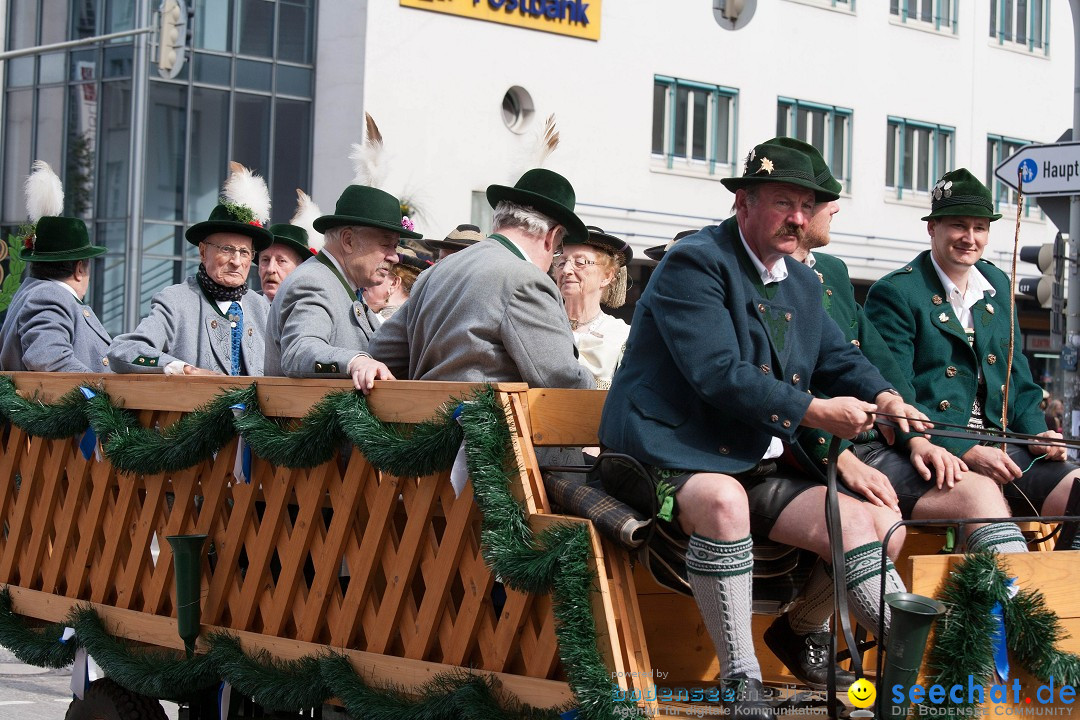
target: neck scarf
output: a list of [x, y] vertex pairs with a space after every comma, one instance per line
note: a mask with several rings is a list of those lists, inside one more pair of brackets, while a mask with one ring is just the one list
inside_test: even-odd
[[204, 265], [200, 264], [196, 277], [198, 283], [206, 295], [215, 301], [239, 301], [248, 290], [247, 282], [237, 287], [229, 287], [220, 284], [211, 279], [207, 273]]

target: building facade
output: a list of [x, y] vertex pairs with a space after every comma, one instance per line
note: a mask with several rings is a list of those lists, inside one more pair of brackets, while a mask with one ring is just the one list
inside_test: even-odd
[[[91, 219], [96, 241], [110, 248], [92, 287], [93, 303], [113, 332], [133, 326], [155, 290], [193, 272], [194, 256], [181, 231], [212, 208], [229, 158], [246, 163], [269, 178], [276, 222], [292, 215], [294, 187], [309, 189], [326, 210], [352, 177], [348, 146], [362, 139], [365, 111], [372, 114], [384, 134], [389, 172], [384, 188], [406, 199], [424, 235], [439, 238], [460, 222], [486, 223], [490, 215], [482, 194], [489, 183], [510, 183], [533, 163], [544, 119], [554, 113], [562, 141], [545, 165], [572, 179], [585, 221], [628, 239], [637, 251], [728, 216], [734, 198], [718, 181], [739, 171], [751, 146], [778, 133], [798, 136], [820, 147], [844, 186], [830, 251], [846, 260], [857, 283], [869, 283], [928, 247], [924, 215], [933, 183], [947, 170], [964, 165], [989, 183], [996, 163], [1025, 142], [1054, 142], [1071, 123], [1073, 44], [1069, 4], [1062, 0], [747, 0], [734, 23], [726, 19], [728, 0], [634, 3], [623, 0], [539, 3], [534, 0], [399, 0], [328, 2], [292, 0], [195, 0], [193, 56], [175, 81], [148, 72], [145, 118], [132, 108], [136, 40], [3, 62], [4, 89], [0, 135], [1, 221], [8, 231], [22, 222], [21, 179], [38, 156], [63, 169], [70, 210]], [[8, 50], [137, 26], [138, 0], [7, 0], [4, 17]], [[1015, 194], [993, 181], [1003, 221], [993, 224], [988, 259], [1007, 265], [1013, 242]], [[1021, 223], [1022, 244], [1049, 242], [1057, 228], [1030, 202]], [[146, 134], [141, 209], [132, 206], [132, 129], [142, 123]], [[645, 263], [635, 271], [640, 290], [649, 274]], [[66, 28], [43, 19], [68, 17]]]

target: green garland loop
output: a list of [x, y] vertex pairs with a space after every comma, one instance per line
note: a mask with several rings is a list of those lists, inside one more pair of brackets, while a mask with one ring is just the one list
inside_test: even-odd
[[125, 472], [148, 475], [180, 471], [207, 460], [235, 436], [233, 405], [256, 403], [256, 388], [254, 384], [246, 388], [227, 390], [161, 431], [139, 427], [132, 413], [114, 407], [106, 395], [100, 394], [87, 401], [87, 413], [96, 432], [103, 440], [105, 453], [114, 466]]
[[72, 664], [79, 643], [74, 639], [65, 643], [60, 640], [66, 626], [65, 622], [49, 624], [40, 630], [30, 629], [13, 610], [11, 593], [5, 586], [0, 592], [0, 644], [11, 651], [21, 662], [30, 665], [55, 669], [66, 667]]
[[319, 656], [307, 656], [291, 661], [276, 660], [263, 648], [249, 656], [243, 650], [237, 637], [227, 632], [216, 632], [209, 635], [207, 639], [210, 648], [207, 655], [222, 678], [226, 679], [236, 690], [250, 697], [266, 710], [273, 711], [295, 712], [303, 708], [318, 707], [332, 695], [322, 681]]
[[82, 433], [87, 429], [89, 423], [85, 410], [85, 400], [79, 388], [74, 388], [63, 396], [54, 404], [46, 405], [38, 401], [26, 400], [19, 396], [12, 380], [6, 376], [0, 376], [0, 415], [30, 435], [50, 439], [66, 439]]
[[[995, 629], [990, 610], [999, 602], [1002, 606], [1006, 635], [1006, 646], [1016, 662], [1038, 680], [1047, 682], [1052, 675], [1058, 683], [1074, 685], [1080, 680], [1080, 657], [1057, 650], [1057, 643], [1067, 636], [1056, 615], [1047, 605], [1044, 596], [1038, 590], [1022, 589], [1013, 599], [1008, 596], [1006, 572], [1000, 567], [997, 553], [980, 552], [969, 555], [953, 569], [938, 595], [947, 608], [946, 613], [937, 619], [927, 662], [931, 684], [967, 686], [969, 676], [985, 684], [993, 682], [995, 670], [991, 637]], [[966, 701], [957, 703], [947, 697], [945, 703], [948, 707], [968, 708], [975, 704]]]
[[[523, 508], [510, 491], [510, 477], [515, 471], [506, 412], [489, 386], [460, 403], [452, 399], [429, 421], [406, 426], [383, 423], [370, 412], [365, 397], [352, 392], [330, 393], [292, 428], [262, 415], [254, 385], [247, 388], [228, 390], [160, 432], [139, 427], [135, 414], [115, 407], [104, 392], [86, 401], [77, 388], [52, 407], [33, 403], [26, 431], [51, 437], [75, 435], [79, 419], [88, 420], [103, 440], [105, 453], [118, 470], [143, 474], [174, 472], [204, 461], [239, 431], [257, 456], [274, 464], [292, 468], [308, 468], [331, 459], [344, 438], [356, 446], [376, 469], [404, 477], [423, 477], [449, 468], [462, 441], [466, 439], [466, 458], [482, 520], [482, 553], [495, 574], [511, 588], [530, 593], [552, 592], [560, 658], [584, 719], [613, 718], [635, 704], [612, 702], [610, 674], [599, 652], [591, 602], [595, 579], [589, 564], [591, 544], [585, 525], [557, 525], [533, 536]], [[80, 641], [107, 672], [130, 690], [153, 697], [174, 698], [206, 688], [220, 676], [269, 707], [292, 710], [311, 706], [313, 698], [337, 694], [346, 677], [339, 671], [327, 674], [325, 659], [309, 658], [281, 664], [260, 653], [248, 659], [234, 642], [216, 636], [209, 653], [189, 660], [155, 652], [132, 652], [125, 643], [109, 637], [96, 613], [83, 607], [72, 617]], [[420, 703], [394, 716], [415, 718], [528, 716], [547, 717], [554, 711], [513, 705], [484, 677], [455, 675], [428, 686]], [[0, 377], [0, 412], [17, 396], [11, 380]], [[359, 703], [382, 690], [353, 689]], [[379, 694], [393, 708], [404, 695]], [[322, 684], [314, 681], [315, 663], [320, 661]], [[25, 411], [26, 401], [19, 400], [14, 409]], [[234, 405], [244, 405], [244, 412], [233, 412]], [[5, 640], [0, 617], [0, 642]], [[461, 423], [454, 419], [460, 405]]]

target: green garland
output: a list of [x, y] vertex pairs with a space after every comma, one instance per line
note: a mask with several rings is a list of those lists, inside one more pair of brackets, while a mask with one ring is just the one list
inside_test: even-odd
[[29, 665], [57, 669], [72, 665], [79, 642], [74, 639], [66, 643], [60, 641], [66, 625], [62, 623], [50, 624], [40, 630], [31, 629], [13, 612], [12, 597], [7, 587], [0, 589], [0, 644], [9, 649], [22, 662]]
[[[1000, 566], [996, 552], [979, 552], [968, 556], [951, 572], [938, 596], [948, 610], [936, 622], [927, 664], [931, 676], [930, 684], [939, 684], [947, 688], [957, 684], [967, 687], [969, 675], [985, 684], [992, 684], [995, 671], [991, 638], [996, 626], [990, 612], [995, 604], [1001, 603], [1006, 631], [1006, 644], [1015, 661], [1037, 679], [1046, 682], [1052, 675], [1059, 683], [1074, 685], [1080, 680], [1080, 657], [1057, 649], [1057, 642], [1066, 636], [1055, 613], [1047, 607], [1044, 596], [1037, 590], [1023, 589], [1011, 600], [1007, 588], [1007, 575]], [[946, 698], [947, 706], [965, 708], [974, 703], [955, 703]]]
[[[449, 469], [464, 436], [476, 502], [482, 513], [482, 553], [495, 574], [510, 587], [528, 593], [552, 592], [560, 657], [584, 719], [612, 718], [625, 709], [611, 700], [611, 677], [598, 650], [591, 598], [596, 581], [589, 564], [591, 546], [585, 525], [555, 525], [534, 537], [522, 508], [510, 491], [510, 475], [515, 472], [507, 419], [490, 386], [461, 403], [449, 401], [431, 421], [405, 426], [383, 423], [371, 413], [363, 396], [348, 391], [326, 395], [301, 421], [286, 425], [261, 414], [254, 386], [226, 391], [162, 431], [141, 428], [132, 412], [116, 408], [103, 392], [86, 401], [77, 388], [52, 407], [20, 399], [11, 380], [0, 376], [0, 413], [30, 434], [54, 438], [76, 435], [89, 422], [102, 439], [106, 456], [119, 470], [141, 474], [173, 472], [202, 462], [240, 432], [254, 454], [275, 465], [304, 469], [330, 460], [345, 439], [357, 447], [375, 468], [403, 477], [421, 477]], [[425, 687], [418, 703], [407, 700], [401, 691], [372, 689], [331, 659], [311, 657], [282, 664], [263, 652], [247, 658], [236, 641], [213, 635], [210, 653], [188, 660], [156, 652], [133, 652], [125, 643], [109, 637], [95, 613], [83, 608], [72, 620], [80, 641], [107, 672], [128, 689], [150, 696], [172, 698], [198, 691], [220, 676], [267, 708], [297, 710], [333, 695], [364, 709], [364, 717], [373, 717], [372, 702], [390, 717], [440, 718], [469, 717], [548, 717], [556, 709], [533, 709], [506, 699], [490, 677], [465, 674], [443, 677]], [[53, 652], [52, 629], [40, 634], [12, 631], [10, 604], [0, 607], [0, 645], [38, 647], [38, 652]], [[461, 424], [454, 417], [460, 407]]]
[[15, 386], [8, 376], [0, 376], [0, 416], [33, 436], [51, 439], [65, 439], [82, 433], [88, 428], [89, 422], [85, 411], [86, 403], [83, 395], [79, 388], [74, 388], [59, 399], [55, 404], [47, 405], [35, 400], [25, 400], [17, 394]]

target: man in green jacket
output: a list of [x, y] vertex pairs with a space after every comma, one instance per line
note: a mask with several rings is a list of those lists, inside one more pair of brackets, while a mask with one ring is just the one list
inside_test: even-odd
[[[1018, 326], [1010, 315], [1010, 284], [1007, 275], [982, 257], [988, 241], [990, 223], [997, 219], [990, 191], [965, 168], [946, 173], [932, 190], [932, 212], [924, 218], [932, 246], [903, 267], [887, 275], [873, 285], [867, 297], [866, 312], [880, 332], [915, 391], [914, 403], [935, 422], [965, 425], [973, 429], [1004, 429], [1056, 439], [1061, 434], [1048, 430], [1039, 403], [1043, 396], [1020, 349], [1023, 340]], [[934, 437], [933, 441], [964, 461], [970, 470], [995, 480], [1015, 515], [1063, 515], [1080, 468], [1065, 461], [1064, 447], [1047, 445], [1009, 445], [1007, 450], [970, 439]], [[1016, 551], [1026, 549], [1013, 524], [999, 523], [971, 532], [994, 536], [998, 551]], [[1010, 323], [1014, 324], [1015, 340], [1005, 424], [1002, 420], [1010, 339]]]

